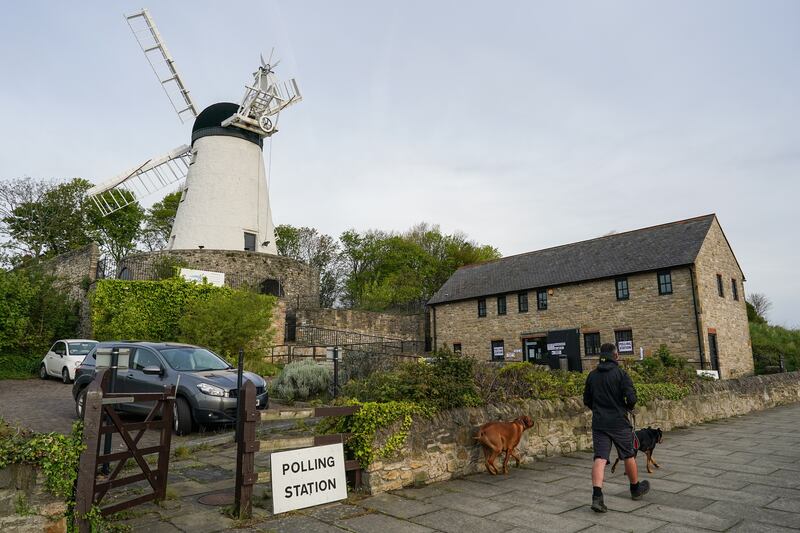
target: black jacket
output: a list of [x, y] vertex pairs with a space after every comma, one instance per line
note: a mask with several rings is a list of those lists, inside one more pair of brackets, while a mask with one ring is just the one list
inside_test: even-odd
[[592, 428], [599, 430], [611, 430], [622, 429], [631, 427], [626, 415], [628, 411], [634, 408], [636, 401], [635, 390], [631, 379], [625, 371], [621, 369], [616, 361], [609, 359], [601, 361], [597, 368], [590, 373], [586, 381], [584, 393], [584, 404], [592, 410]]

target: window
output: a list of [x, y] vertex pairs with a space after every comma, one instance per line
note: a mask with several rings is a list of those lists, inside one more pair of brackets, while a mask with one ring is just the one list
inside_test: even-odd
[[497, 314], [500, 315], [505, 315], [506, 313], [507, 308], [506, 303], [506, 297], [504, 296], [498, 296], [497, 299]]
[[724, 298], [724, 290], [722, 276], [723, 275], [717, 274], [717, 282], [718, 294], [719, 296]]
[[247, 232], [244, 232], [244, 250], [249, 251], [256, 251], [256, 234]]
[[491, 342], [491, 361], [504, 361], [504, 340], [496, 340]]
[[672, 294], [673, 290], [672, 282], [671, 277], [671, 272], [668, 270], [658, 272], [658, 286], [660, 295]]
[[518, 312], [523, 313], [528, 312], [528, 292], [523, 292], [518, 294]]
[[627, 277], [615, 279], [616, 291], [616, 296], [617, 300], [625, 300], [629, 299], [629, 288], [628, 281]]
[[619, 354], [633, 354], [633, 347], [632, 330], [628, 329], [629, 330], [619, 330], [615, 331], [615, 338], [617, 349]]
[[486, 317], [486, 300], [484, 299], [479, 299], [478, 302], [478, 317]]
[[53, 352], [58, 355], [66, 355], [66, 346], [64, 342], [59, 341], [55, 343], [52, 349]]
[[547, 290], [543, 289], [537, 290], [537, 310], [547, 310], [548, 303], [547, 300]]
[[137, 348], [133, 356], [131, 366], [132, 369], [142, 371], [144, 368], [153, 366], [158, 367], [162, 366], [160, 361], [157, 356], [148, 350], [141, 348]]
[[584, 333], [585, 355], [587, 356], [600, 354], [601, 341], [599, 332], [592, 333]]
[[453, 344], [453, 352], [456, 354], [461, 354], [462, 352], [462, 346], [460, 343], [457, 343]]
[[733, 299], [737, 301], [739, 300], [738, 292], [738, 288], [736, 279], [731, 279], [731, 286]]

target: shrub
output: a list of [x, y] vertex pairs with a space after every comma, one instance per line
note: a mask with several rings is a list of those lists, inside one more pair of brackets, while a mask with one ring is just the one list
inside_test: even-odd
[[510, 399], [551, 399], [581, 396], [585, 385], [586, 374], [561, 370], [555, 370], [525, 362], [518, 362], [505, 365], [497, 371], [499, 384], [498, 391], [498, 401], [504, 401]]
[[800, 369], [800, 330], [774, 326], [758, 322], [750, 322], [750, 332], [755, 360], [756, 373], [764, 373], [768, 367], [779, 367], [779, 357], [783, 356], [786, 369], [791, 372]]
[[679, 400], [687, 396], [690, 392], [690, 388], [685, 385], [681, 385], [673, 383], [635, 383], [634, 386], [636, 390], [637, 398], [637, 405], [646, 405], [655, 400]]
[[397, 360], [393, 356], [357, 350], [345, 350], [342, 354], [340, 366], [340, 382], [343, 385], [352, 380], [362, 380], [378, 372], [385, 372], [393, 370], [397, 367]]
[[276, 396], [290, 401], [299, 400], [306, 400], [313, 396], [323, 395], [328, 392], [332, 379], [331, 374], [328, 369], [318, 365], [313, 361], [307, 359], [287, 364], [273, 382], [270, 391]]
[[685, 359], [673, 356], [665, 345], [661, 345], [654, 355], [640, 360], [622, 360], [622, 366], [630, 375], [633, 381], [647, 384], [672, 383], [683, 385], [688, 385], [700, 379], [694, 370]]

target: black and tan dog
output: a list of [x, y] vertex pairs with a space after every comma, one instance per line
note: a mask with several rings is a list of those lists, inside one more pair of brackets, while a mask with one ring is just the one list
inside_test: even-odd
[[[652, 474], [651, 464], [657, 468], [661, 468], [655, 461], [652, 456], [654, 450], [657, 444], [662, 442], [663, 434], [662, 430], [659, 428], [654, 429], [650, 427], [644, 429], [636, 431], [636, 435], [639, 445], [635, 451], [635, 455], [640, 451], [644, 452], [647, 457], [647, 472]], [[619, 455], [613, 465], [610, 471], [613, 473], [619, 460]]]

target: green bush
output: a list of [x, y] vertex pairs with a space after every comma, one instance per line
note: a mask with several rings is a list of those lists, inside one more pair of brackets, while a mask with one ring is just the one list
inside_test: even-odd
[[0, 360], [0, 378], [25, 378], [30, 377], [49, 348], [56, 339], [78, 336], [79, 314], [78, 306], [58, 284], [56, 279], [41, 272], [35, 268], [27, 268], [9, 272], [0, 272]]
[[763, 322], [750, 322], [750, 332], [753, 352], [755, 359], [755, 365], [756, 373], [764, 373], [768, 367], [778, 367], [780, 356], [783, 356], [786, 370], [793, 371], [800, 369], [800, 330], [794, 329], [789, 329], [779, 326], [773, 326]]
[[498, 389], [498, 398], [494, 401], [504, 401], [517, 398], [526, 399], [552, 399], [581, 396], [585, 385], [586, 374], [561, 370], [551, 370], [545, 367], [525, 362], [518, 362], [505, 365], [497, 371]]
[[290, 401], [303, 400], [318, 396], [327, 394], [332, 380], [330, 371], [311, 360], [306, 359], [287, 364], [273, 382], [271, 388], [271, 393], [276, 396]]
[[671, 383], [682, 385], [688, 385], [701, 379], [690, 364], [683, 358], [673, 356], [665, 345], [661, 345], [653, 355], [640, 360], [623, 360], [622, 366], [629, 374], [634, 382], [650, 384]]
[[689, 386], [672, 383], [634, 383], [637, 396], [637, 405], [646, 405], [650, 403], [654, 400], [679, 400], [689, 395], [690, 391]]

